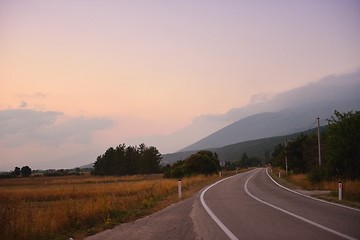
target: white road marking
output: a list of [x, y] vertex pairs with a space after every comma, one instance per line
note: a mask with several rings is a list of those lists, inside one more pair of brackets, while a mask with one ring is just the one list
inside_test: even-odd
[[219, 183], [223, 181], [233, 177], [237, 175], [235, 175], [221, 180], [213, 184], [208, 187], [202, 192], [200, 197], [201, 203], [202, 204], [204, 208], [210, 216], [216, 223], [224, 232], [231, 240], [240, 240], [223, 224], [211, 210], [207, 205], [204, 199], [204, 195], [206, 192], [208, 190]]
[[360, 209], [358, 209], [350, 207], [335, 203], [331, 202], [316, 198], [306, 195], [283, 186], [277, 182], [269, 175], [268, 170], [266, 167], [266, 173], [271, 180], [277, 185], [282, 188], [286, 190], [294, 193], [307, 198], [325, 203], [332, 205], [333, 205], [344, 208], [356, 211], [360, 211]]
[[282, 212], [298, 219], [305, 222], [322, 229], [329, 232], [346, 239], [351, 240], [356, 240], [356, 239], [342, 233], [336, 231], [327, 227], [300, 216], [281, 208], [271, 204], [263, 200], [262, 200], [250, 193], [247, 187], [249, 180], [258, 172], [256, 172], [249, 177], [245, 183], [244, 188], [247, 194], [254, 199], [260, 202], [273, 208]]

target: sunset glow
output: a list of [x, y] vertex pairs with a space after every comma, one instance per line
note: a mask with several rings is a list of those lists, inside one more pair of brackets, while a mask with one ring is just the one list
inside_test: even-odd
[[[307, 84], [328, 75], [342, 73], [360, 68], [360, 2], [355, 0], [335, 1], [176, 1], [102, 1], [2, 0], [0, 4], [0, 112], [19, 109], [40, 112], [39, 116], [20, 115], [21, 119], [4, 120], [6, 115], [0, 115], [0, 170], [10, 170], [17, 166], [29, 165], [35, 168], [75, 167], [93, 162], [107, 148], [121, 143], [134, 144], [130, 139], [156, 135], [168, 135], [190, 125], [200, 116], [206, 114], [218, 115], [251, 103], [250, 99], [265, 100], [274, 94]], [[158, 148], [163, 153], [172, 152], [185, 147], [168, 141], [168, 147]]]

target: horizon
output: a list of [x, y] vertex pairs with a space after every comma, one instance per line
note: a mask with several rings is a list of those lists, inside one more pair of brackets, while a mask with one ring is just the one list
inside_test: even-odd
[[[110, 147], [123, 143], [127, 145], [154, 145], [163, 154], [182, 149], [185, 142], [189, 145], [196, 139], [235, 121], [237, 116], [231, 116], [233, 110], [269, 101], [279, 94], [313, 83], [331, 75], [345, 75], [360, 69], [360, 14], [360, 2], [354, 0], [321, 2], [317, 1], [285, 2], [276, 0], [268, 2], [231, 2], [201, 1], [196, 3], [189, 1], [179, 2], [147, 1], [131, 2], [45, 1], [37, 0], [29, 2], [16, 1], [0, 1], [0, 153], [0, 171], [11, 171], [16, 166], [29, 166], [33, 169], [51, 169], [72, 168], [88, 164]], [[20, 110], [21, 114], [8, 115], [10, 110]], [[163, 141], [159, 147], [152, 143]]]

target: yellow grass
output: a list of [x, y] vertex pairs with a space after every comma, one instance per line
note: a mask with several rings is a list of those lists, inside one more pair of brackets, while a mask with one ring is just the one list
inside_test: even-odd
[[[287, 180], [292, 184], [302, 189], [307, 190], [326, 190], [331, 191], [332, 196], [337, 196], [338, 192], [338, 181], [322, 181], [319, 183], [311, 183], [308, 179], [307, 174], [291, 174], [287, 176], [284, 170], [280, 170], [281, 176]], [[360, 182], [358, 179], [357, 181], [346, 179], [342, 181], [343, 189], [343, 199], [351, 201], [360, 202]], [[279, 169], [274, 168], [274, 172], [278, 173]], [[275, 178], [277, 176], [273, 175]]]
[[[118, 223], [128, 221], [152, 212], [160, 203], [168, 200], [177, 201], [177, 187], [178, 181], [173, 179], [164, 179], [160, 176], [150, 176], [112, 177], [75, 176], [71, 177], [41, 177], [21, 179], [0, 179], [0, 239], [62, 239], [86, 232], [90, 234]], [[183, 179], [182, 184], [184, 195], [190, 195], [189, 191], [195, 187], [199, 187], [216, 179], [216, 176], [209, 177], [199, 176]]]

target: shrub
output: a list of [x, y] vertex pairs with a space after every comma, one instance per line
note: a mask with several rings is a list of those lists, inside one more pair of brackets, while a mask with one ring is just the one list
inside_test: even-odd
[[197, 153], [193, 154], [188, 158], [184, 160], [179, 161], [175, 163], [164, 173], [164, 177], [169, 178], [180, 178], [186, 176], [191, 176], [199, 174], [203, 174], [208, 175], [215, 173], [219, 170], [220, 167], [218, 158], [216, 153], [213, 153], [209, 151], [200, 151]]
[[319, 183], [325, 179], [325, 175], [326, 175], [324, 170], [321, 168], [315, 167], [317, 168], [314, 168], [309, 172], [307, 176], [308, 176], [309, 181], [312, 183]]

